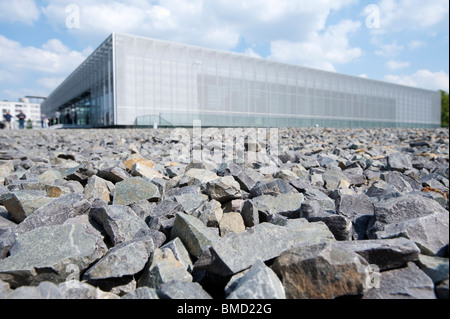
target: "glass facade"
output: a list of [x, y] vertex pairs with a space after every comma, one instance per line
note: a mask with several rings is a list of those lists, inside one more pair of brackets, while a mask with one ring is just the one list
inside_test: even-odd
[[68, 111], [77, 113], [78, 120], [82, 121], [88, 114], [90, 126], [152, 126], [155, 122], [163, 126], [192, 126], [192, 120], [202, 120], [202, 126], [230, 126], [282, 127], [291, 126], [363, 127], [440, 127], [441, 92], [414, 88], [254, 58], [243, 55], [124, 34], [113, 34], [59, 87], [49, 97], [43, 105], [43, 109], [58, 110], [63, 114]]

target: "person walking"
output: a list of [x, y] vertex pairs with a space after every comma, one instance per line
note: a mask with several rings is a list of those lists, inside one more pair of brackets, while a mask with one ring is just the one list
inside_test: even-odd
[[20, 112], [17, 116], [19, 120], [19, 129], [24, 129], [25, 127], [25, 122], [26, 116], [22, 111], [21, 109]]
[[12, 114], [11, 116], [10, 111], [7, 111], [5, 115], [4, 113], [4, 116], [3, 116], [5, 120], [5, 127], [6, 129], [11, 130], [12, 128]]

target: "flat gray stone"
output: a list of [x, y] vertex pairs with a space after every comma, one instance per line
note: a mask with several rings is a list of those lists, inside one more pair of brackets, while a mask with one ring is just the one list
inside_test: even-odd
[[0, 261], [0, 279], [9, 283], [12, 288], [24, 285], [29, 285], [36, 284], [43, 281], [61, 282], [66, 280], [72, 273], [74, 268], [81, 272], [98, 259], [108, 250], [100, 237], [91, 233], [86, 225], [82, 224], [66, 224], [61, 225], [42, 227], [37, 228], [31, 231], [19, 235], [10, 250], [10, 256]]
[[231, 234], [214, 243], [200, 255], [197, 261], [194, 265], [194, 269], [205, 270], [223, 276], [232, 275], [248, 268], [258, 260], [266, 261], [278, 256], [283, 252], [293, 247], [297, 246], [330, 241], [334, 241], [334, 237], [328, 229], [323, 223], [292, 223], [289, 228], [268, 223], [262, 223], [248, 229], [243, 233], [235, 234]]
[[280, 280], [270, 267], [266, 266], [261, 260], [257, 260], [243, 276], [233, 282], [228, 288], [229, 293], [226, 299], [286, 299], [285, 290]]
[[140, 177], [133, 177], [122, 181], [115, 184], [115, 187], [113, 203], [115, 205], [128, 205], [139, 201], [145, 199], [150, 201], [154, 201], [159, 200], [161, 196], [158, 187], [154, 184], [145, 180]]
[[190, 254], [197, 257], [201, 255], [204, 250], [220, 239], [220, 237], [210, 229], [204, 225], [202, 221], [195, 217], [180, 212], [176, 214], [174, 225], [171, 232], [171, 238], [174, 239], [178, 237], [184, 244]]
[[407, 267], [383, 272], [381, 272], [381, 276], [379, 282], [379, 288], [373, 288], [369, 290], [364, 294], [363, 299], [436, 299], [433, 281], [421, 270], [413, 263], [409, 262]]
[[138, 237], [151, 236], [150, 229], [144, 221], [128, 206], [114, 205], [108, 205], [110, 206], [96, 207], [90, 211], [90, 216], [103, 227], [112, 243], [115, 245], [126, 242]]
[[125, 276], [131, 276], [136, 274], [142, 270], [147, 262], [154, 247], [153, 240], [149, 237], [140, 237], [133, 240], [122, 243], [112, 248], [99, 260], [84, 273], [83, 279], [88, 280], [98, 280], [112, 278], [119, 278]]

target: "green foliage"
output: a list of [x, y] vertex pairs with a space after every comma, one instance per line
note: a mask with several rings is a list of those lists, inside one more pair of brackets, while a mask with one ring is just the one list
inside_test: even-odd
[[441, 90], [442, 101], [441, 108], [442, 111], [441, 116], [441, 126], [444, 127], [449, 127], [449, 93], [446, 92]]

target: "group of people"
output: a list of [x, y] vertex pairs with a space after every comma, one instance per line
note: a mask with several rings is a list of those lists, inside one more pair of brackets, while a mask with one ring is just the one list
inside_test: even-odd
[[[12, 129], [12, 121], [13, 117], [10, 113], [10, 111], [7, 111], [3, 116], [5, 120], [5, 128], [8, 129]], [[25, 122], [26, 116], [21, 109], [19, 113], [16, 117], [18, 118], [19, 128], [20, 129], [24, 129], [25, 127]]]

